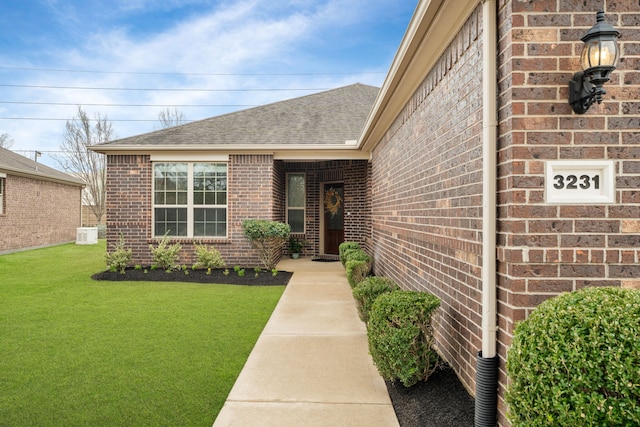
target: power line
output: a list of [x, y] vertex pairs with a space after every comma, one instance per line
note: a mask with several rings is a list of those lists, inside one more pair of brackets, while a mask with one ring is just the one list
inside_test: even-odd
[[80, 73], [109, 74], [152, 75], [167, 75], [190, 76], [313, 76], [336, 75], [351, 75], [374, 74], [386, 74], [386, 72], [380, 71], [346, 72], [320, 72], [298, 73], [196, 73], [174, 72], [147, 72], [125, 71], [84, 70], [61, 69], [51, 68], [23, 67], [0, 66], [0, 69], [22, 71], [36, 71], [57, 72]]
[[[45, 118], [23, 117], [0, 117], [0, 120], [30, 121], [69, 121], [72, 119], [64, 118]], [[108, 121], [113, 122], [158, 122], [158, 119], [115, 119], [107, 118]], [[185, 124], [195, 120], [183, 120], [182, 123]], [[96, 119], [88, 119], [91, 121], [99, 121]]]
[[227, 108], [230, 107], [254, 107], [259, 105], [257, 104], [123, 104], [101, 103], [73, 103], [51, 102], [4, 101], [0, 101], [0, 104], [38, 105], [72, 106], [93, 106], [116, 107], [191, 107], [200, 107], [204, 108], [221, 107]]
[[26, 85], [15, 84], [0, 84], [0, 87], [31, 88], [40, 89], [62, 89], [85, 90], [102, 90], [125, 91], [164, 91], [187, 92], [271, 92], [294, 91], [323, 91], [331, 89], [329, 88], [274, 88], [262, 89], [258, 88], [238, 89], [222, 89], [200, 88], [129, 88], [107, 87], [91, 87], [69, 86]]
[[11, 150], [11, 151], [19, 153], [32, 153], [36, 151], [40, 153], [63, 153], [66, 151], [60, 150], [44, 150], [40, 149], [36, 150], [37, 149], [34, 149], [30, 150]]

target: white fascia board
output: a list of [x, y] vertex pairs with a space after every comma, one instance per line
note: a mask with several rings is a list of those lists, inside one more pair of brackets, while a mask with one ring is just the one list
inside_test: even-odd
[[284, 160], [334, 160], [357, 159], [369, 159], [369, 153], [363, 152], [353, 145], [327, 145], [323, 144], [315, 145], [302, 144], [256, 145], [229, 145], [210, 146], [206, 147], [177, 145], [167, 146], [125, 146], [89, 147], [94, 151], [112, 155], [121, 154], [125, 155], [140, 154], [150, 155], [153, 161], [181, 160], [186, 161], [227, 161], [230, 154], [264, 154], [273, 155], [275, 159]]

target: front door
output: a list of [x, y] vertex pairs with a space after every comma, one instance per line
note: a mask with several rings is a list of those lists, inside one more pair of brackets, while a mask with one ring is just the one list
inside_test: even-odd
[[324, 250], [325, 254], [339, 254], [339, 246], [344, 240], [344, 187], [342, 183], [333, 183], [331, 184], [324, 184], [323, 192], [324, 226]]

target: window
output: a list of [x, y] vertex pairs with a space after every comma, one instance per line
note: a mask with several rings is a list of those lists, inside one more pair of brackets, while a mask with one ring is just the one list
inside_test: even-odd
[[306, 199], [305, 190], [305, 173], [289, 173], [287, 176], [287, 198], [286, 202], [287, 210], [287, 223], [290, 225], [292, 233], [305, 233], [305, 203]]
[[5, 178], [0, 173], [0, 215], [4, 214], [4, 192], [5, 182]]
[[227, 237], [227, 163], [155, 163], [154, 167], [153, 212], [154, 236], [159, 237], [167, 234], [171, 236], [198, 237]]

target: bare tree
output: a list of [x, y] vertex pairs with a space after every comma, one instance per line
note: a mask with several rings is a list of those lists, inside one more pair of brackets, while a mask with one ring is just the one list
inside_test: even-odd
[[8, 149], [12, 147], [15, 141], [10, 136], [8, 133], [3, 133], [5, 134], [0, 134], [0, 147], [3, 148]]
[[175, 107], [171, 109], [167, 107], [158, 114], [158, 118], [161, 124], [161, 128], [166, 128], [170, 127], [177, 126], [186, 122], [186, 118], [181, 110], [179, 110]]
[[86, 187], [82, 194], [83, 205], [89, 205], [99, 223], [105, 213], [106, 205], [106, 161], [104, 155], [88, 150], [89, 146], [105, 143], [111, 140], [113, 135], [111, 121], [97, 113], [94, 120], [95, 124], [92, 126], [92, 121], [79, 105], [77, 117], [66, 122], [66, 128], [63, 141], [60, 147], [63, 154], [55, 158], [63, 170], [85, 181]]

